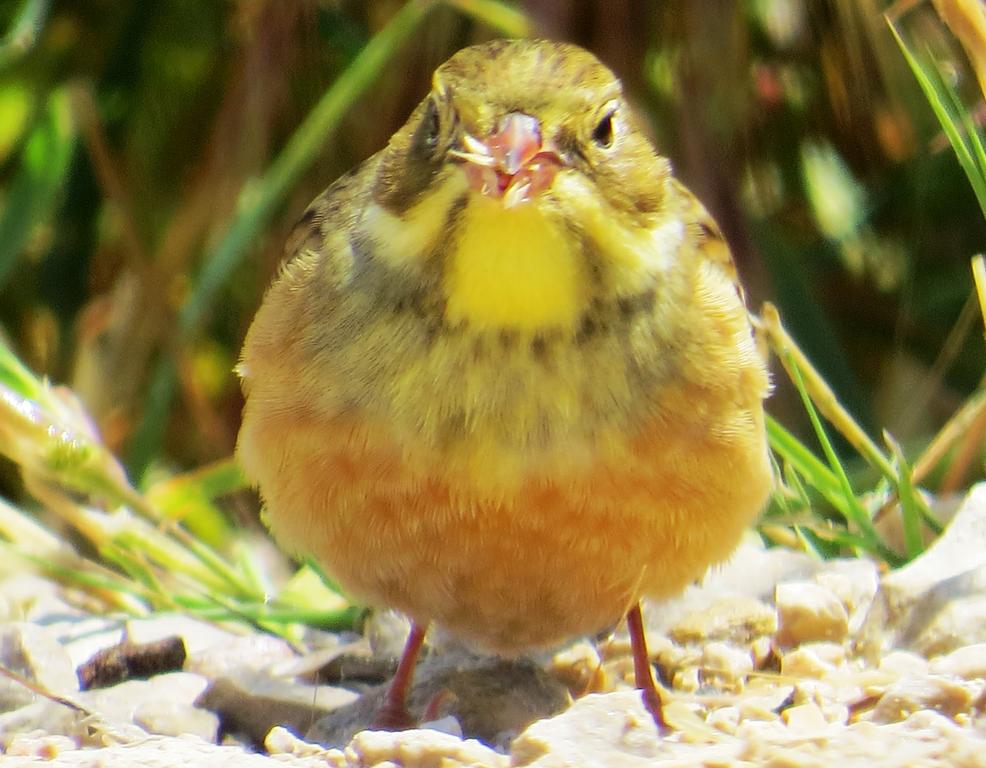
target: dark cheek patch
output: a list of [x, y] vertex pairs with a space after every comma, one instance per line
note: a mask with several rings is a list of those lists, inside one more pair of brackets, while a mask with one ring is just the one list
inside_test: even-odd
[[422, 195], [430, 186], [441, 168], [441, 163], [409, 153], [403, 163], [395, 162], [382, 168], [381, 177], [377, 188], [376, 199], [384, 207], [396, 215], [401, 215], [416, 204]]
[[374, 191], [374, 196], [378, 203], [399, 216], [413, 206], [430, 186], [443, 166], [444, 150], [435, 144], [433, 116], [426, 107], [410, 139], [390, 145], [381, 164], [378, 182]]

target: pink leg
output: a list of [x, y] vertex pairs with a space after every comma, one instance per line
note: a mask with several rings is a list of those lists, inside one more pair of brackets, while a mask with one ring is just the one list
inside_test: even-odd
[[428, 628], [427, 624], [420, 626], [412, 621], [411, 629], [395, 674], [388, 688], [384, 701], [373, 722], [373, 727], [382, 730], [405, 730], [413, 727], [417, 724], [408, 711], [406, 702], [413, 678], [414, 668]]
[[667, 727], [663, 715], [663, 704], [654, 679], [646, 643], [640, 607], [639, 602], [627, 613], [627, 621], [632, 650], [636, 687], [641, 690], [645, 706], [652, 716], [659, 730], [663, 730]]

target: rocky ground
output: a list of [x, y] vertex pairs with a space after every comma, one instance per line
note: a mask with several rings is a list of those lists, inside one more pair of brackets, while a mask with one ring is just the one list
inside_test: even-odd
[[746, 543], [731, 562], [671, 604], [645, 606], [652, 657], [668, 688], [666, 712], [673, 731], [660, 735], [630, 684], [632, 669], [626, 636], [575, 644], [549, 656], [513, 663], [477, 658], [440, 639], [419, 671], [411, 706], [432, 719], [421, 729], [397, 734], [363, 730], [393, 662], [385, 659], [400, 645], [402, 625], [384, 616], [373, 624], [375, 654], [362, 638], [313, 633], [309, 647], [300, 650], [268, 635], [214, 626], [177, 615], [134, 620], [88, 614], [74, 596], [35, 575], [12, 575], [0, 581], [0, 662], [10, 673], [0, 678], [0, 758], [5, 766], [267, 766], [497, 766], [680, 766], [695, 765], [986, 766], [986, 485], [974, 488], [939, 541], [911, 565], [884, 575], [869, 560], [818, 561], [802, 554]]

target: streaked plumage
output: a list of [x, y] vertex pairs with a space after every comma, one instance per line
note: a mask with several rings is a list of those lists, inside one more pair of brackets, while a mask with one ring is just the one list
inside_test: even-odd
[[600, 630], [618, 621], [642, 596], [671, 596], [727, 555], [763, 505], [771, 484], [761, 408], [769, 383], [755, 344], [728, 250], [716, 225], [638, 129], [616, 78], [589, 53], [570, 45], [522, 40], [492, 42], [461, 51], [436, 71], [433, 89], [386, 148], [330, 187], [308, 210], [288, 245], [288, 261], [265, 298], [244, 344], [241, 372], [247, 399], [238, 449], [244, 468], [262, 492], [272, 533], [290, 551], [313, 554], [354, 598], [402, 610], [421, 626], [433, 621], [487, 650], [509, 654]]

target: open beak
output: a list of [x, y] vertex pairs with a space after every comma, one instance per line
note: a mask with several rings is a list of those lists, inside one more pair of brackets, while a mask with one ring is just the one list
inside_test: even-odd
[[505, 208], [513, 207], [533, 199], [544, 190], [550, 187], [556, 173], [564, 164], [556, 151], [542, 142], [539, 120], [518, 111], [505, 115], [484, 142], [464, 133], [462, 139], [462, 150], [452, 150], [451, 155], [464, 162], [464, 168], [470, 187], [481, 194], [502, 201]]

